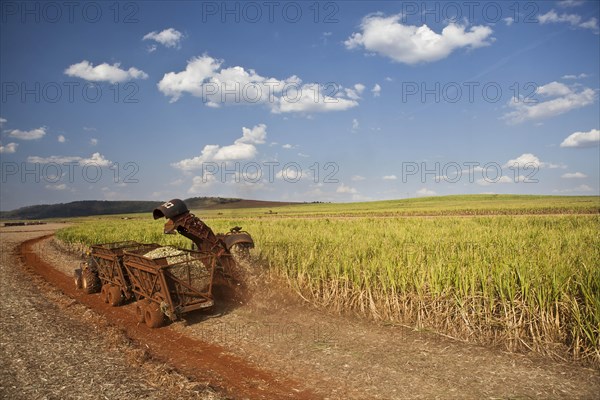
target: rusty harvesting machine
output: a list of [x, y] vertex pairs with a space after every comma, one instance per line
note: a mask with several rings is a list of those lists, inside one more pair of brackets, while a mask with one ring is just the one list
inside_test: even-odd
[[146, 244], [130, 241], [99, 244], [91, 246], [88, 259], [74, 273], [75, 286], [89, 294], [100, 292], [103, 300], [113, 306], [118, 306], [127, 301], [136, 301], [136, 316], [138, 320], [153, 328], [160, 327], [168, 320], [175, 321], [187, 312], [214, 306], [213, 286], [216, 281], [228, 284], [243, 285], [241, 269], [234, 255], [246, 255], [254, 245], [253, 238], [239, 227], [235, 227], [225, 234], [214, 234], [211, 228], [189, 211], [185, 203], [177, 198], [158, 206], [153, 212], [154, 219], [165, 218], [164, 234], [178, 233], [192, 240], [194, 250], [189, 250], [155, 244]]

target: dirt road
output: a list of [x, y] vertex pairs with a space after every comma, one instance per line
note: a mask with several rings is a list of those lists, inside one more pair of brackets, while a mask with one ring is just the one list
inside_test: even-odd
[[161, 399], [192, 398], [215, 399], [220, 398], [207, 385], [191, 382], [165, 365], [147, 360], [145, 353], [134, 347], [116, 330], [108, 325], [88, 309], [59, 293], [41, 279], [26, 272], [18, 254], [18, 246], [25, 240], [51, 233], [58, 227], [49, 225], [42, 227], [23, 227], [0, 230], [1, 257], [0, 264], [0, 399], [65, 399], [69, 398], [88, 399]]
[[[208, 312], [194, 314], [184, 321], [153, 331], [135, 322], [133, 304], [112, 308], [98, 299], [100, 295], [86, 295], [75, 291], [69, 274], [78, 260], [56, 248], [51, 237], [22, 244], [26, 240], [50, 234], [57, 226], [36, 227], [0, 228], [2, 252], [0, 292], [2, 320], [0, 395], [9, 398], [77, 397], [82, 398], [166, 398], [217, 397], [278, 399], [283, 398], [380, 399], [433, 398], [596, 398], [600, 388], [600, 372], [578, 366], [461, 343], [426, 332], [415, 332], [402, 327], [380, 325], [354, 318], [330, 315], [302, 304], [272, 283], [245, 304], [229, 304]], [[30, 274], [37, 274], [51, 285], [32, 284]]]

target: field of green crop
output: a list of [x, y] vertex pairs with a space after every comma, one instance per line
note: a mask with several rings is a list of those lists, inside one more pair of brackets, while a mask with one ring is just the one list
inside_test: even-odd
[[[600, 199], [596, 197], [571, 198], [530, 196], [453, 196], [444, 198], [342, 205], [316, 204], [283, 207], [270, 210], [227, 210], [196, 213], [216, 231], [222, 232], [235, 225], [241, 225], [252, 234], [256, 243], [254, 259], [275, 274], [284, 278], [305, 298], [327, 309], [358, 312], [371, 318], [432, 330], [470, 341], [501, 344], [512, 350], [527, 350], [585, 360], [600, 366]], [[138, 216], [128, 220], [112, 217], [87, 219], [57, 234], [64, 242], [89, 244], [123, 240], [165, 243], [189, 247], [190, 243], [185, 237], [162, 234], [163, 221], [153, 221], [150, 215]], [[416, 214], [437, 216], [410, 216]]]

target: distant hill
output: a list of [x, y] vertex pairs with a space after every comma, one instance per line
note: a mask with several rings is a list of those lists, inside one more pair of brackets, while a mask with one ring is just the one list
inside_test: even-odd
[[[23, 207], [15, 210], [0, 212], [0, 219], [32, 219], [63, 218], [99, 215], [124, 214], [137, 213], [149, 213], [156, 207], [165, 201], [161, 200], [153, 201], [107, 201], [89, 200], [87, 201], [76, 201], [68, 203], [63, 203], [47, 205], [38, 205]], [[268, 207], [274, 207], [287, 205], [295, 203], [264, 201], [237, 199], [233, 198], [207, 197], [195, 197], [184, 200], [189, 209], [195, 210], [204, 209]]]
[[107, 214], [119, 214], [145, 212], [151, 212], [161, 201], [101, 201], [91, 200], [89, 201], [76, 201], [68, 203], [63, 203], [47, 205], [38, 205], [23, 207], [15, 210], [2, 212], [0, 214], [0, 218], [5, 219], [37, 219], [77, 217]]

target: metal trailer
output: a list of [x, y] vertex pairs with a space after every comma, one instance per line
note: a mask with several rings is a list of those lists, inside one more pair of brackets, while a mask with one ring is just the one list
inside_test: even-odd
[[214, 303], [212, 293], [213, 280], [217, 259], [214, 253], [178, 249], [182, 254], [157, 258], [149, 258], [143, 255], [148, 251], [138, 250], [124, 250], [123, 255], [123, 264], [127, 272], [131, 284], [130, 289], [138, 300], [136, 307], [136, 314], [139, 322], [145, 322], [149, 327], [154, 328], [162, 326], [166, 317], [173, 322], [183, 314], [192, 311], [211, 307]]
[[147, 246], [149, 250], [160, 246], [156, 244], [147, 245], [132, 241], [124, 241], [93, 245], [87, 253], [87, 261], [80, 263], [80, 267], [74, 271], [74, 278], [75, 284], [78, 289], [83, 289], [86, 293], [91, 294], [101, 291], [104, 298], [108, 303], [108, 287], [113, 285], [124, 289], [122, 297], [117, 290], [113, 290], [114, 305], [118, 305], [122, 301], [121, 297], [129, 299], [131, 295], [124, 293], [129, 285], [125, 271], [122, 265], [122, 256], [123, 250], [128, 248], [133, 249], [143, 246]]
[[157, 244], [142, 244], [135, 241], [125, 241], [95, 245], [91, 246], [91, 253], [90, 257], [91, 267], [96, 273], [100, 281], [101, 289], [101, 295], [104, 301], [114, 306], [120, 305], [123, 301], [132, 299], [135, 295], [131, 290], [131, 285], [127, 271], [123, 265], [123, 255], [124, 251], [135, 251], [148, 252], [161, 246]]

